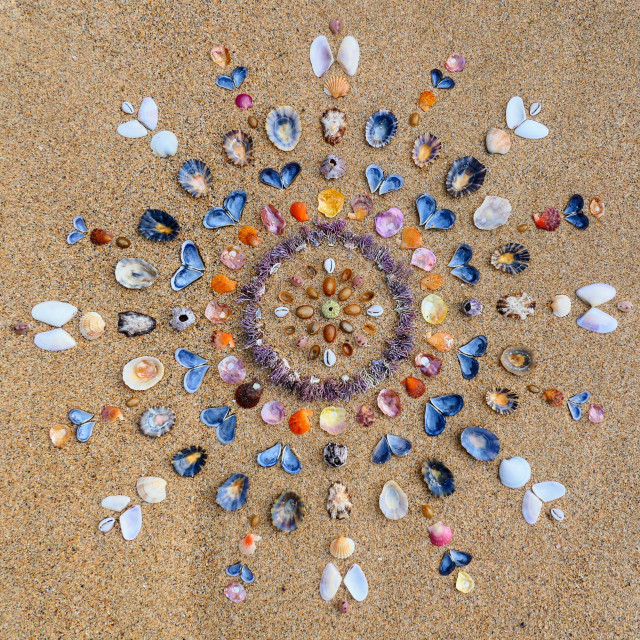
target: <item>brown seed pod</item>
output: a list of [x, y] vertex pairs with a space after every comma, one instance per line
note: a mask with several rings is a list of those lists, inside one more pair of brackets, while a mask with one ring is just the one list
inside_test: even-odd
[[351, 297], [352, 293], [352, 289], [349, 287], [343, 287], [338, 294], [338, 299], [341, 301], [345, 301], [349, 299]]
[[323, 330], [323, 334], [324, 338], [328, 343], [332, 343], [335, 341], [337, 333], [336, 327], [332, 324], [327, 324]]
[[345, 282], [349, 281], [352, 277], [352, 270], [347, 268], [347, 269], [343, 270], [340, 276], [340, 280], [341, 282]]
[[114, 236], [109, 232], [102, 229], [95, 228], [90, 233], [90, 240], [93, 244], [100, 245], [107, 244], [111, 242]]
[[318, 290], [314, 287], [310, 287], [312, 286], [306, 288], [305, 292], [306, 294], [310, 299], [314, 300], [318, 299], [319, 295], [319, 294]]
[[349, 343], [344, 343], [342, 346], [342, 350], [345, 356], [350, 357], [353, 353], [353, 346]]
[[333, 276], [329, 276], [324, 279], [323, 285], [323, 290], [326, 296], [330, 296], [334, 294], [336, 290], [337, 286], [336, 280]]
[[299, 318], [303, 319], [307, 319], [311, 318], [314, 314], [314, 308], [309, 305], [301, 305], [296, 310], [296, 314]]
[[362, 308], [360, 305], [356, 304], [350, 304], [346, 306], [345, 306], [344, 310], [345, 314], [352, 316], [356, 316], [361, 314], [362, 312]]

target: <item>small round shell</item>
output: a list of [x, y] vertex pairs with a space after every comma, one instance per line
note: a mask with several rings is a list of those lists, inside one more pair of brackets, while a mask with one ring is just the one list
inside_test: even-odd
[[159, 437], [169, 432], [175, 423], [175, 414], [170, 408], [163, 406], [158, 407], [153, 407], [148, 409], [141, 415], [139, 424], [141, 432], [151, 437]]
[[516, 274], [522, 272], [529, 266], [530, 258], [529, 252], [524, 245], [517, 243], [510, 243], [500, 249], [495, 251], [491, 257], [491, 264], [497, 269], [507, 273]]
[[273, 503], [271, 511], [273, 525], [278, 529], [285, 532], [295, 531], [303, 519], [306, 513], [306, 506], [300, 495], [293, 491], [287, 490], [282, 493]]
[[81, 317], [79, 323], [79, 328], [83, 337], [88, 340], [94, 340], [100, 337], [104, 333], [105, 327], [105, 322], [101, 315], [95, 312], [88, 312]]
[[472, 156], [466, 156], [456, 160], [452, 165], [446, 178], [446, 188], [449, 194], [454, 197], [459, 197], [470, 194], [480, 189], [484, 182], [487, 168]]
[[342, 177], [346, 172], [346, 163], [344, 159], [336, 155], [330, 154], [321, 162], [320, 170], [323, 176], [327, 179], [336, 179]]
[[210, 189], [212, 180], [211, 173], [208, 166], [203, 161], [196, 159], [190, 159], [184, 163], [178, 172], [178, 182], [188, 193], [196, 198], [200, 198], [208, 193]]
[[497, 414], [506, 415], [511, 414], [519, 405], [517, 393], [514, 392], [506, 388], [497, 388], [486, 393], [486, 402], [490, 408], [494, 410]]
[[500, 359], [501, 363], [506, 370], [518, 376], [524, 375], [531, 372], [537, 366], [537, 353], [533, 350], [525, 346], [512, 346], [505, 349], [502, 353]]
[[124, 366], [122, 375], [124, 383], [130, 388], [134, 390], [145, 390], [152, 387], [162, 379], [164, 374], [164, 367], [161, 361], [154, 357], [147, 356], [143, 356], [131, 360]]
[[140, 289], [149, 287], [157, 280], [158, 273], [155, 267], [149, 263], [139, 258], [123, 258], [117, 264], [115, 270], [115, 275], [117, 282], [127, 289]]
[[253, 141], [251, 136], [240, 130], [232, 130], [224, 136], [222, 146], [228, 162], [235, 166], [243, 167], [253, 163]]
[[441, 147], [441, 142], [437, 137], [430, 133], [421, 135], [417, 138], [414, 144], [412, 154], [412, 158], [417, 167], [424, 168], [436, 160], [440, 153]]
[[385, 110], [379, 110], [370, 117], [366, 124], [365, 135], [367, 141], [370, 146], [377, 148], [386, 146], [393, 138], [397, 130], [398, 121], [396, 116], [391, 111]]
[[551, 303], [551, 307], [553, 314], [557, 317], [566, 317], [570, 313], [571, 309], [571, 302], [570, 298], [566, 295], [561, 294], [554, 296]]
[[330, 553], [334, 558], [345, 559], [351, 556], [355, 549], [355, 544], [352, 539], [344, 536], [340, 536], [333, 540], [330, 545]]
[[268, 115], [265, 122], [265, 126], [267, 134], [272, 143], [279, 149], [283, 151], [291, 151], [296, 147], [301, 135], [301, 124], [300, 117], [296, 110], [289, 106], [284, 106], [273, 110]]

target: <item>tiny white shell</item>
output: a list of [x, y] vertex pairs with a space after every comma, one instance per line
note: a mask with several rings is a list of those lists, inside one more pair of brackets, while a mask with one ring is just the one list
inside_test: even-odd
[[124, 101], [121, 107], [123, 112], [129, 114], [133, 114], [135, 110], [131, 102], [127, 101]]
[[554, 519], [560, 522], [564, 520], [565, 515], [563, 511], [562, 510], [557, 508], [553, 508], [552, 510], [551, 508], [551, 514]]
[[376, 304], [369, 307], [366, 312], [368, 316], [375, 317], [379, 317], [383, 315], [384, 311], [383, 307], [379, 305]]
[[324, 352], [323, 359], [325, 365], [329, 367], [331, 367], [335, 365], [336, 361], [336, 356], [334, 352], [330, 349], [326, 349]]
[[115, 524], [115, 518], [111, 517], [107, 517], [100, 522], [98, 526], [99, 532], [106, 533], [112, 530]]
[[277, 263], [273, 265], [269, 271], [270, 275], [272, 275], [276, 273], [279, 269], [281, 265], [281, 263]]
[[529, 112], [531, 116], [535, 116], [539, 114], [541, 110], [542, 106], [541, 103], [536, 102], [532, 104], [531, 104]]
[[153, 153], [158, 157], [163, 158], [175, 156], [178, 150], [178, 142], [177, 138], [173, 132], [167, 130], [163, 130], [155, 134], [152, 138], [150, 143], [150, 147]]
[[324, 267], [327, 273], [331, 274], [335, 271], [336, 265], [335, 260], [331, 258], [329, 258], [324, 261]]
[[281, 307], [276, 308], [274, 313], [278, 318], [282, 318], [286, 316], [289, 312], [289, 308], [285, 306], [281, 306]]
[[571, 301], [569, 297], [565, 295], [562, 294], [554, 296], [551, 303], [551, 307], [553, 314], [557, 317], [566, 317], [570, 313], [571, 309]]

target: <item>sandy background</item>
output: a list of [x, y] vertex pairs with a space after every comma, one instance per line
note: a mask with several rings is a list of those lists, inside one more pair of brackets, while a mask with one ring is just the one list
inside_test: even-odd
[[[1, 482], [0, 635], [4, 638], [458, 638], [632, 638], [638, 636], [638, 555], [637, 320], [606, 304], [621, 326], [606, 337], [584, 332], [574, 322], [584, 306], [573, 295], [581, 285], [604, 280], [619, 289], [617, 300], [638, 300], [638, 79], [638, 13], [626, 3], [448, 2], [277, 3], [270, 1], [235, 3], [4, 3], [0, 14], [1, 78], [2, 329]], [[363, 56], [350, 93], [339, 105], [349, 116], [349, 130], [337, 149], [350, 168], [338, 185], [348, 197], [365, 189], [364, 168], [372, 161], [405, 177], [405, 189], [376, 202], [376, 212], [397, 205], [413, 223], [416, 197], [426, 190], [459, 215], [453, 231], [425, 233], [425, 245], [435, 251], [451, 313], [442, 327], [461, 344], [483, 332], [491, 345], [475, 381], [463, 381], [453, 351], [438, 378], [428, 382], [428, 396], [460, 391], [467, 406], [436, 440], [423, 434], [424, 400], [409, 400], [398, 382], [414, 370], [409, 362], [389, 384], [404, 397], [403, 414], [394, 421], [379, 415], [371, 430], [352, 424], [342, 439], [349, 447], [349, 462], [340, 471], [327, 468], [320, 454], [329, 437], [316, 427], [302, 438], [262, 423], [257, 410], [240, 411], [238, 438], [225, 448], [197, 419], [202, 408], [233, 401], [233, 389], [210, 372], [197, 395], [182, 391], [183, 369], [173, 361], [173, 350], [182, 345], [219, 362], [208, 342], [213, 328], [203, 315], [212, 274], [227, 271], [218, 261], [221, 250], [234, 241], [234, 228], [206, 232], [200, 223], [206, 209], [237, 187], [250, 194], [243, 221], [261, 228], [258, 210], [269, 202], [286, 212], [296, 198], [312, 207], [325, 183], [316, 168], [330, 150], [320, 135], [319, 116], [332, 103], [311, 71], [307, 51], [314, 36], [325, 33], [336, 52], [341, 38], [330, 36], [328, 21], [337, 15], [360, 43]], [[520, 517], [521, 490], [508, 490], [497, 481], [497, 463], [477, 463], [459, 446], [459, 433], [469, 425], [483, 425], [500, 435], [504, 456], [522, 455], [532, 463], [534, 481], [556, 479], [567, 485], [563, 524], [544, 516], [532, 527]], [[97, 412], [107, 403], [122, 406], [132, 394], [119, 379], [125, 361], [142, 354], [156, 355], [167, 365], [166, 375], [118, 425], [99, 425], [90, 442], [53, 449], [47, 431], [74, 406]], [[82, 340], [75, 320], [67, 325], [79, 346], [65, 353], [47, 354], [10, 330], [36, 303], [56, 298], [102, 314], [109, 326], [96, 344]], [[224, 164], [219, 145], [224, 132], [247, 125], [230, 92], [217, 88], [208, 49], [219, 41], [230, 47], [234, 63], [250, 68], [243, 89], [254, 97], [256, 164], [244, 171]], [[180, 219], [184, 238], [195, 239], [208, 266], [205, 277], [179, 294], [171, 291], [168, 280], [178, 264], [179, 241], [163, 246], [142, 240], [134, 230], [146, 207], [163, 208]], [[103, 496], [125, 492], [137, 503], [135, 483], [140, 475], [161, 475], [169, 481], [167, 501], [144, 507], [143, 531], [133, 543], [97, 531]], [[336, 602], [324, 603], [316, 591], [330, 542], [339, 532], [352, 536], [358, 548], [350, 560], [336, 562], [343, 574], [356, 561], [369, 578], [370, 597], [343, 616]], [[153, 95], [160, 107], [159, 129], [172, 129], [181, 141], [178, 155], [169, 161], [153, 157], [147, 139], [127, 141], [115, 135], [123, 99], [138, 105], [145, 95]], [[509, 156], [488, 156], [483, 139], [489, 126], [503, 127], [506, 102], [515, 94], [544, 105], [539, 118], [552, 132], [543, 142], [516, 140]], [[430, 545], [420, 505], [427, 501], [454, 530], [454, 547], [471, 552], [476, 591], [466, 596], [455, 591], [453, 578], [436, 574], [442, 552]], [[608, 215], [582, 234], [565, 223], [556, 234], [536, 230], [530, 216], [548, 206], [562, 207], [574, 192], [604, 198]], [[252, 513], [260, 514], [262, 542], [249, 564], [257, 576], [244, 605], [234, 606], [223, 597], [224, 567], [238, 559], [237, 545]], [[465, 53], [468, 66], [415, 130], [406, 124], [421, 91], [430, 87], [428, 72], [456, 50]], [[552, 409], [524, 389], [528, 383], [561, 388], [568, 396], [587, 388], [608, 413], [602, 425], [572, 421], [566, 408]], [[267, 140], [262, 124], [270, 108], [287, 103], [301, 111], [304, 133], [295, 153], [281, 154]], [[489, 167], [484, 189], [456, 203], [443, 190], [450, 161], [472, 153]], [[310, 514], [297, 533], [278, 534], [268, 521], [270, 503], [286, 487], [303, 494]], [[145, 291], [126, 291], [113, 280], [114, 264], [125, 255], [144, 257], [161, 271], [157, 284]], [[180, 164], [193, 156], [208, 162], [216, 178], [212, 195], [199, 202], [184, 193], [174, 178]], [[224, 513], [212, 502], [216, 486], [234, 471], [248, 471], [253, 482], [247, 507], [235, 514]], [[456, 473], [458, 491], [445, 501], [430, 498], [418, 472], [424, 459], [433, 453]], [[76, 214], [133, 242], [130, 250], [64, 242]], [[299, 477], [256, 467], [254, 454], [279, 439], [293, 444], [305, 467]], [[492, 233], [475, 230], [470, 216], [486, 194], [508, 197], [516, 211], [507, 225]], [[400, 118], [399, 134], [385, 150], [373, 150], [364, 143], [364, 120], [378, 108], [391, 108]], [[519, 277], [498, 273], [487, 263], [491, 251], [512, 239], [527, 244], [534, 265]], [[538, 349], [542, 359], [534, 375], [519, 380], [502, 369], [498, 356], [506, 345], [521, 342]], [[172, 433], [157, 441], [142, 436], [136, 424], [144, 407], [169, 404], [179, 416]], [[451, 277], [445, 265], [463, 240], [473, 245], [483, 280], [472, 290]], [[400, 522], [387, 521], [376, 507], [379, 490], [389, 478], [397, 480], [410, 496], [410, 514]], [[411, 455], [376, 468], [368, 461], [372, 446], [385, 432], [404, 434], [415, 443]], [[194, 443], [208, 448], [210, 462], [196, 479], [179, 478], [168, 463], [174, 452]], [[497, 298], [524, 290], [535, 296], [540, 310], [524, 322], [505, 319], [494, 310]], [[410, 147], [417, 134], [429, 131], [443, 139], [443, 157], [426, 173], [410, 161]], [[291, 189], [280, 193], [257, 182], [258, 170], [296, 159], [304, 172]], [[351, 521], [330, 522], [324, 507], [327, 489], [338, 478], [348, 485], [355, 505]], [[150, 335], [129, 339], [116, 331], [117, 313], [130, 309], [155, 315], [159, 328]], [[495, 415], [482, 400], [492, 385], [508, 385], [520, 393], [523, 406], [509, 418]], [[198, 323], [179, 335], [166, 324], [172, 305], [191, 305], [199, 316]], [[569, 319], [552, 317], [546, 304], [555, 293], [569, 293], [575, 304]], [[473, 293], [486, 305], [484, 316], [469, 322], [457, 307]], [[249, 277], [252, 262], [277, 239], [265, 231], [263, 248], [253, 251], [240, 279]], [[319, 266], [326, 249], [305, 257]], [[285, 397], [288, 416], [300, 403]], [[373, 217], [357, 228], [373, 230]], [[268, 388], [263, 401], [281, 395]], [[420, 319], [418, 337], [428, 328]]]

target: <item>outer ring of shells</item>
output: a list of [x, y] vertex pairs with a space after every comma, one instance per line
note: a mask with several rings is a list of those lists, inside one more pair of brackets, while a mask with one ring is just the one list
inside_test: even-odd
[[[371, 234], [357, 234], [346, 228], [348, 222], [342, 219], [331, 223], [316, 222], [316, 229], [302, 226], [301, 231], [273, 248], [256, 265], [257, 276], [251, 279], [242, 289], [237, 302], [247, 304], [241, 326], [245, 335], [245, 347], [251, 350], [256, 363], [269, 371], [269, 379], [276, 385], [296, 394], [301, 401], [347, 400], [376, 386], [396, 371], [398, 364], [409, 357], [414, 347], [413, 336], [416, 314], [413, 308], [413, 295], [407, 283], [409, 268], [402, 262], [396, 261], [387, 248], [375, 242]], [[265, 342], [260, 322], [260, 301], [266, 290], [266, 281], [277, 271], [284, 260], [293, 258], [310, 244], [316, 248], [326, 241], [330, 247], [340, 243], [348, 250], [359, 250], [364, 258], [374, 263], [384, 274], [389, 291], [396, 304], [395, 310], [399, 318], [394, 327], [395, 337], [387, 342], [381, 358], [373, 361], [364, 369], [350, 376], [348, 380], [322, 379], [313, 376], [301, 379], [298, 373]]]

